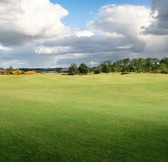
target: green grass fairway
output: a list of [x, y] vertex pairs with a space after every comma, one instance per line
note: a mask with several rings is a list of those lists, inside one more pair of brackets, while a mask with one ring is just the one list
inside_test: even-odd
[[102, 75], [74, 76], [52, 75], [16, 76], [0, 76], [0, 162], [168, 162], [168, 75], [154, 74], [132, 74], [128, 75], [112, 74]]

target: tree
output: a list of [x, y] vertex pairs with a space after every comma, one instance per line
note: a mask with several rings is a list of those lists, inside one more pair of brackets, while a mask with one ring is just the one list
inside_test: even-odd
[[71, 66], [69, 68], [69, 75], [74, 75], [78, 74], [78, 68], [76, 64], [71, 64]]
[[12, 74], [13, 70], [14, 70], [12, 66], [10, 66], [7, 70], [7, 74]]
[[102, 65], [102, 72], [105, 73], [110, 73], [111, 69], [110, 68], [107, 64], [103, 64], [105, 65]]
[[126, 66], [130, 64], [130, 59], [128, 58], [124, 59], [123, 62], [124, 66]]
[[81, 63], [78, 69], [81, 75], [82, 74], [88, 74], [89, 70], [89, 68], [86, 64], [82, 63], [82, 65]]
[[110, 61], [105, 61], [101, 63], [100, 66], [102, 70], [103, 73], [110, 73], [110, 72], [112, 68], [112, 62]]
[[161, 73], [168, 73], [168, 66], [167, 68], [166, 64], [162, 63], [159, 65], [159, 71], [160, 69]]
[[161, 59], [160, 63], [163, 64], [165, 64], [168, 68], [168, 58], [167, 57], [163, 57], [165, 58]]
[[94, 69], [94, 74], [100, 74], [102, 71], [103, 70], [99, 67], [98, 67]]
[[123, 71], [123, 60], [119, 60], [115, 62], [114, 62], [112, 66], [112, 71], [115, 72], [119, 72]]

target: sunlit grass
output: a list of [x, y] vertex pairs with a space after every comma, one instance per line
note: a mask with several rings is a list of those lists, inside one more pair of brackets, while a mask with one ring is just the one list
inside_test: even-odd
[[50, 75], [16, 76], [0, 76], [0, 161], [7, 162], [77, 162], [168, 162], [168, 75], [152, 74], [131, 74], [127, 75], [113, 74], [104, 74], [102, 75], [74, 76]]

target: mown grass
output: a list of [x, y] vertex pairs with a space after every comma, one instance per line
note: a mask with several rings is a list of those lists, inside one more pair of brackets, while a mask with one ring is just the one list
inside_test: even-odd
[[72, 76], [50, 75], [20, 76], [0, 76], [0, 162], [93, 162], [168, 162], [168, 75], [152, 74], [132, 74], [123, 76], [118, 74], [108, 74], [106, 75]]

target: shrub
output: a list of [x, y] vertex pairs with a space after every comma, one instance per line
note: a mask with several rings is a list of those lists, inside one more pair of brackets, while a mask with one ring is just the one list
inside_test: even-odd
[[121, 75], [126, 75], [131, 73], [126, 72], [122, 72]]
[[7, 73], [3, 70], [0, 70], [0, 75], [5, 75]]
[[14, 75], [19, 75], [24, 74], [24, 72], [20, 70], [15, 70], [11, 71], [11, 74]]
[[34, 71], [28, 71], [24, 73], [27, 75], [33, 75], [38, 74]]
[[162, 70], [162, 72], [160, 73], [164, 74], [168, 74], [168, 70]]

